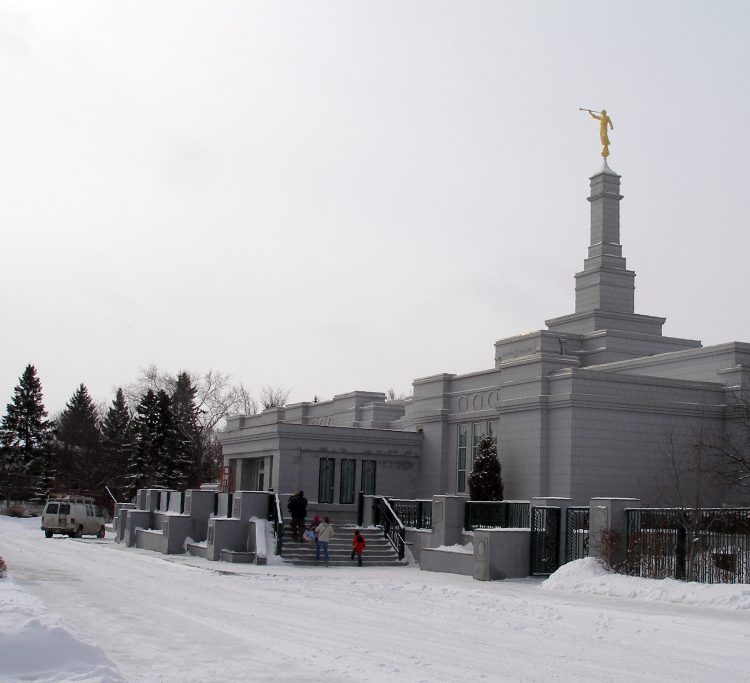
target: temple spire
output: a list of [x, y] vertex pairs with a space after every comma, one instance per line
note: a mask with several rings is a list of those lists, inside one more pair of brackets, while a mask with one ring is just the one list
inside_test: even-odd
[[622, 197], [620, 193], [620, 176], [609, 167], [605, 158], [601, 169], [590, 178], [591, 195], [587, 198], [591, 205], [590, 243], [583, 270], [576, 274], [576, 313], [599, 311], [634, 314], [634, 272], [627, 269], [620, 242], [620, 221], [619, 204]]

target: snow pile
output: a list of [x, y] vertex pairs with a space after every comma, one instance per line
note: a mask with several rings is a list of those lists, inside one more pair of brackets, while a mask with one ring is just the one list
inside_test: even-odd
[[742, 584], [705, 584], [678, 581], [670, 579], [657, 580], [621, 575], [607, 570], [598, 559], [586, 558], [563, 565], [542, 584], [542, 589], [618, 597], [647, 601], [661, 601], [728, 610], [750, 610], [750, 585]]
[[50, 612], [40, 600], [23, 591], [12, 579], [3, 579], [0, 583], [0, 675], [4, 683], [35, 681], [47, 683], [61, 683], [67, 681], [81, 683], [120, 683], [124, 680], [115, 666], [106, 657], [101, 649], [65, 623], [61, 617]]
[[448, 552], [452, 552], [468, 554], [473, 554], [474, 551], [472, 542], [465, 545], [456, 544], [449, 546], [443, 545], [436, 547], [431, 550], [436, 550]]

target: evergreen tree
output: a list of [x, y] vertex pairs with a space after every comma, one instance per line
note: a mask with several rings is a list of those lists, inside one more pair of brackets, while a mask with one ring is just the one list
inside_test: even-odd
[[488, 435], [482, 435], [478, 445], [478, 452], [475, 458], [470, 476], [468, 481], [471, 500], [494, 501], [503, 500], [503, 487], [500, 463], [497, 456], [497, 449], [493, 438]]
[[126, 478], [126, 495], [128, 499], [134, 498], [138, 489], [152, 485], [155, 478], [158, 454], [159, 432], [159, 405], [157, 396], [150, 388], [144, 395], [136, 409], [136, 414], [133, 420], [133, 432], [135, 444], [129, 459]]
[[125, 493], [127, 486], [128, 465], [134, 448], [134, 444], [132, 418], [126, 402], [123, 390], [118, 388], [114, 399], [106, 414], [102, 423], [102, 447], [106, 464], [107, 484], [119, 497]]
[[203, 453], [203, 446], [195, 398], [197, 390], [193, 385], [190, 376], [185, 371], [177, 375], [177, 380], [172, 398], [172, 411], [174, 420], [175, 436], [175, 484], [174, 488], [197, 487], [205, 480]]
[[58, 420], [58, 436], [60, 451], [60, 474], [66, 478], [71, 488], [80, 488], [84, 490], [94, 490], [102, 487], [105, 476], [101, 445], [101, 436], [98, 411], [84, 384], [81, 384], [66, 405]]
[[0, 424], [0, 476], [5, 497], [7, 501], [14, 497], [25, 500], [31, 494], [33, 479], [43, 469], [44, 459], [49, 458], [52, 445], [52, 427], [43, 404], [42, 388], [34, 366], [29, 364], [20, 378], [19, 385], [15, 387], [12, 402], [7, 405], [6, 413]]
[[52, 445], [42, 453], [39, 459], [38, 472], [33, 481], [33, 495], [32, 497], [35, 502], [42, 503], [46, 501], [54, 491], [57, 477], [55, 450]]
[[184, 471], [180, 471], [177, 453], [177, 437], [172, 410], [172, 400], [164, 390], [160, 390], [157, 395], [158, 416], [157, 437], [155, 444], [155, 482], [157, 486], [168, 488], [184, 487], [185, 479]]

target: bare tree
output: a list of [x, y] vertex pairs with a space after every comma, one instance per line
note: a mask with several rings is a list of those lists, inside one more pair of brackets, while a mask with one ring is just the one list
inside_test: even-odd
[[386, 391], [386, 401], [392, 401], [403, 400], [406, 398], [406, 394], [402, 392], [397, 394], [396, 390], [392, 387]]
[[253, 415], [257, 414], [259, 409], [257, 401], [251, 394], [249, 390], [245, 388], [243, 384], [240, 383], [240, 385], [235, 387], [236, 397], [236, 407], [228, 414], [247, 415]]
[[725, 464], [728, 476], [738, 485], [745, 490], [750, 490], [750, 391], [737, 391], [731, 402], [728, 406], [724, 432], [721, 438], [715, 441], [714, 448]]
[[651, 564], [652, 578], [664, 578], [657, 573], [665, 569], [658, 558], [674, 553], [675, 559], [675, 578], [692, 580], [698, 562], [704, 550], [704, 536], [720, 518], [710, 513], [706, 506], [721, 498], [721, 494], [732, 484], [727, 480], [723, 466], [712, 445], [716, 438], [708, 423], [702, 418], [699, 424], [689, 437], [677, 440], [678, 431], [672, 428], [667, 431], [663, 462], [658, 480], [661, 489], [662, 503], [671, 519], [662, 522], [664, 527], [644, 536], [636, 535], [636, 545], [629, 550], [639, 555], [641, 565]]
[[260, 396], [260, 404], [263, 410], [267, 410], [271, 408], [281, 407], [285, 405], [291, 390], [268, 385], [261, 389]]
[[[222, 450], [216, 434], [227, 417], [239, 414], [254, 414], [258, 412], [258, 406], [250, 391], [241, 384], [233, 385], [230, 375], [210, 369], [202, 374], [186, 372], [192, 385], [196, 389], [194, 403], [205, 465], [203, 471], [219, 472], [222, 462]], [[177, 376], [161, 370], [154, 364], [143, 369], [140, 377], [124, 389], [130, 406], [137, 406], [143, 396], [149, 389], [157, 393], [161, 390], [173, 396], [177, 381]]]

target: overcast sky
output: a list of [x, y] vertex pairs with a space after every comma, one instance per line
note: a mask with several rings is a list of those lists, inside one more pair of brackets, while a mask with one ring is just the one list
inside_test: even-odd
[[636, 271], [636, 313], [666, 316], [665, 335], [701, 339], [705, 345], [750, 338], [747, 298], [750, 208], [746, 194], [750, 108], [750, 2], [278, 2], [0, 2], [0, 257], [2, 333], [0, 337], [0, 405], [4, 409], [27, 362], [37, 366], [50, 413], [60, 410], [81, 381], [103, 402], [151, 362], [168, 371], [219, 369], [256, 391], [266, 383], [291, 388], [291, 402], [358, 390], [410, 392], [412, 379], [440, 372], [463, 373], [492, 367], [495, 339], [544, 327], [545, 319], [574, 312], [574, 272], [581, 270], [589, 238], [588, 177], [601, 167], [597, 123], [577, 107], [606, 108], [613, 121], [610, 166], [622, 175], [621, 236], [628, 267]]

